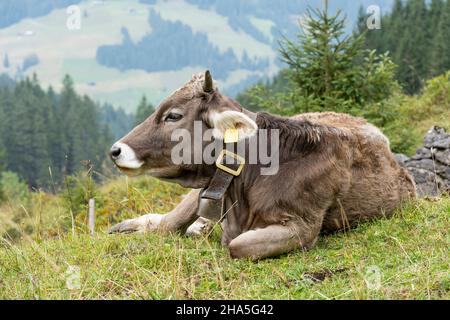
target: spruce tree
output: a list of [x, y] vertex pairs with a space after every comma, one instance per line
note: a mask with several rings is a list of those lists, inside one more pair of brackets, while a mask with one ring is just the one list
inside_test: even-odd
[[429, 64], [430, 68], [430, 76], [435, 76], [440, 74], [450, 69], [450, 0], [447, 0], [445, 4], [442, 9], [440, 17], [436, 26], [436, 30], [432, 45]]
[[430, 35], [432, 39], [438, 30], [438, 26], [440, 22], [442, 12], [444, 11], [444, 1], [442, 0], [432, 0], [429, 9], [428, 21], [428, 25], [429, 35]]
[[[438, 75], [450, 69], [449, 57], [450, 47], [450, 0], [433, 0], [429, 1], [421, 0], [396, 0], [390, 13], [382, 17], [382, 30], [375, 32], [371, 31], [365, 33], [366, 40], [365, 42], [366, 48], [375, 49], [380, 53], [389, 52], [394, 62], [398, 65], [396, 77], [406, 93], [411, 94], [418, 93], [427, 79]], [[360, 35], [365, 31], [358, 28]]]
[[63, 176], [74, 174], [78, 165], [76, 160], [82, 160], [78, 158], [82, 147], [82, 142], [76, 133], [78, 132], [80, 124], [78, 120], [79, 105], [77, 97], [73, 87], [73, 81], [67, 74], [63, 80], [63, 88], [61, 92], [59, 110], [60, 122], [63, 127], [60, 128], [62, 137], [61, 138], [61, 150], [62, 152], [61, 157], [62, 172]]
[[397, 60], [401, 60], [398, 71], [398, 78], [401, 84], [405, 84], [405, 88], [406, 92], [411, 94], [419, 91], [423, 84], [423, 80], [426, 73], [426, 67], [428, 64], [428, 59], [427, 57], [430, 43], [427, 34], [427, 8], [424, 0], [409, 0], [405, 6], [405, 19], [404, 33], [400, 40], [397, 55]]
[[[55, 191], [64, 176], [75, 174], [81, 167], [80, 160], [90, 160], [98, 170], [107, 157], [107, 150], [113, 141], [108, 127], [102, 122], [99, 112], [99, 106], [86, 96], [82, 97], [75, 92], [71, 78], [65, 77], [61, 94], [56, 94], [51, 87], [46, 92], [42, 89], [35, 74], [31, 79], [27, 78], [15, 84], [13, 88], [8, 87], [0, 88], [0, 151], [3, 155], [0, 160], [0, 168], [15, 172], [32, 187], [44, 187]], [[51, 178], [49, 168], [51, 168]]]
[[48, 169], [51, 164], [51, 159], [49, 151], [48, 129], [52, 120], [51, 115], [50, 104], [46, 95], [39, 84], [36, 74], [34, 74], [30, 83], [30, 87], [32, 100], [28, 101], [27, 109], [32, 113], [33, 129], [33, 133], [31, 141], [28, 143], [32, 146], [36, 146], [30, 148], [30, 153], [33, 158], [32, 169], [33, 173], [32, 186], [37, 187], [47, 185], [49, 181], [49, 174]]
[[9, 58], [7, 53], [5, 53], [3, 63], [4, 68], [9, 68], [10, 66]]
[[62, 145], [64, 123], [61, 122], [62, 117], [61, 117], [59, 105], [59, 100], [57, 95], [54, 91], [52, 87], [50, 86], [47, 91], [46, 95], [48, 100], [49, 106], [49, 116], [47, 129], [47, 133], [49, 144], [49, 153], [51, 156], [51, 161], [49, 175], [51, 174], [51, 179], [52, 187], [55, 187], [61, 179], [61, 173], [64, 163], [64, 153]]
[[[9, 136], [6, 142], [8, 170], [14, 171], [27, 180], [32, 179], [29, 175], [28, 169], [33, 161], [32, 157], [29, 152], [29, 141], [31, 140], [32, 132], [32, 120], [27, 110], [28, 104], [26, 101], [29, 97], [29, 90], [27, 90], [29, 80], [27, 79], [19, 84], [15, 87], [13, 98], [8, 102], [12, 104], [6, 108], [10, 109], [8, 120], [5, 130], [6, 132], [15, 132]], [[29, 184], [33, 184], [32, 180]]]
[[364, 49], [363, 36], [345, 35], [345, 19], [339, 11], [333, 15], [328, 14], [328, 2], [326, 1], [323, 9], [308, 9], [306, 13], [304, 32], [298, 34], [297, 42], [285, 38], [280, 44], [280, 50], [283, 61], [289, 66], [289, 73], [292, 80], [295, 84], [296, 97], [292, 97], [301, 109], [295, 111], [315, 111], [332, 110], [352, 113], [363, 107], [368, 103], [380, 101], [389, 95], [392, 89], [393, 65], [387, 56], [379, 56]]
[[147, 102], [145, 95], [141, 98], [141, 100], [138, 106], [135, 116], [135, 125], [137, 125], [141, 123], [146, 119], [153, 113], [155, 109], [151, 103]]

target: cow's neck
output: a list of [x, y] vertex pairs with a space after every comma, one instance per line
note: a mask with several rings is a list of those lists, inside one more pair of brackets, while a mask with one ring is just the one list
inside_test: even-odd
[[[259, 129], [277, 129], [279, 134], [280, 150], [280, 163], [291, 159], [298, 156], [303, 156], [321, 150], [320, 141], [327, 138], [328, 133], [328, 128], [305, 121], [274, 116], [267, 113], [259, 113], [255, 114], [250, 112], [249, 113], [257, 123]], [[227, 190], [224, 197], [224, 211], [226, 219], [223, 220], [222, 225], [223, 230], [222, 241], [223, 245], [228, 245], [230, 241], [244, 232], [255, 228], [264, 227], [265, 223], [258, 214], [257, 216], [249, 210], [248, 201], [246, 196], [260, 174], [261, 165], [257, 164], [255, 165], [247, 164], [240, 176], [234, 178]]]
[[229, 242], [241, 234], [253, 228], [255, 217], [251, 217], [246, 196], [246, 182], [247, 175], [245, 171], [242, 175], [234, 179], [233, 180], [224, 197], [224, 218], [221, 224], [223, 232], [222, 233], [222, 245], [228, 246]]
[[198, 215], [205, 218], [215, 220], [223, 220], [225, 212], [224, 201], [225, 195], [229, 189], [233, 181], [234, 180], [239, 178], [245, 165], [245, 155], [240, 155], [236, 147], [237, 139], [234, 141], [228, 142], [224, 139], [225, 142], [222, 150], [216, 161], [216, 169], [214, 174], [210, 180], [208, 186], [202, 190], [200, 194]]
[[320, 142], [327, 133], [328, 129], [322, 125], [314, 124], [306, 120], [299, 120], [277, 116], [264, 112], [257, 113], [256, 122], [259, 129], [271, 129], [278, 130], [280, 149], [280, 158], [289, 158], [300, 153], [308, 153], [315, 150], [320, 146]]
[[[220, 169], [217, 169], [215, 176], [219, 175], [228, 177], [225, 188], [222, 181], [215, 185], [214, 178], [211, 180], [213, 183], [212, 189], [210, 184], [208, 189], [214, 190], [210, 193], [208, 198], [214, 200], [208, 204], [210, 205], [210, 212], [220, 212], [222, 216], [216, 214], [216, 218], [222, 219], [223, 234], [222, 237], [222, 242], [225, 246], [233, 239], [242, 233], [246, 231], [259, 226], [263, 227], [264, 222], [258, 220], [258, 216], [252, 215], [248, 207], [248, 202], [245, 196], [247, 191], [256, 179], [260, 170], [260, 165], [256, 165], [246, 164], [242, 173], [237, 176], [227, 175], [223, 173]], [[287, 160], [296, 154], [312, 152], [318, 148], [320, 140], [326, 135], [326, 128], [309, 122], [274, 116], [267, 113], [253, 113], [244, 109], [241, 110], [255, 120], [259, 129], [277, 129], [279, 133], [280, 145], [280, 161]], [[219, 189], [221, 189], [221, 193], [213, 193]]]

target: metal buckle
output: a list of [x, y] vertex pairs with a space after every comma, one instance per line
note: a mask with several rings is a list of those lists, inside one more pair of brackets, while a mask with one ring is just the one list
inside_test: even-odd
[[[220, 169], [230, 174], [235, 176], [239, 176], [243, 168], [245, 163], [245, 159], [242, 157], [228, 150], [224, 149], [223, 149], [219, 155], [216, 161], [216, 166]], [[227, 155], [239, 161], [239, 167], [235, 170], [232, 169], [223, 164], [222, 161], [225, 155]]]

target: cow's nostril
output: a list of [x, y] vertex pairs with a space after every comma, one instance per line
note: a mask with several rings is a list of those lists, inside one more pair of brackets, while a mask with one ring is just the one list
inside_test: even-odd
[[121, 152], [121, 148], [116, 146], [113, 146], [110, 151], [110, 155], [113, 159], [117, 159], [120, 156]]

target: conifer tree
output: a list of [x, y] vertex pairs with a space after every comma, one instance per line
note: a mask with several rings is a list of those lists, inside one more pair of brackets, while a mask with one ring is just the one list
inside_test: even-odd
[[[445, 4], [441, 9], [441, 13], [438, 21], [436, 25], [435, 35], [433, 39], [433, 45], [431, 49], [430, 60], [428, 65], [430, 66], [430, 76], [435, 76], [440, 74], [450, 69], [450, 0], [447, 0]], [[438, 13], [436, 11], [435, 15], [436, 17]], [[440, 7], [436, 3], [435, 6]]]
[[392, 87], [393, 65], [386, 56], [378, 56], [364, 49], [363, 36], [345, 35], [345, 19], [339, 11], [333, 15], [329, 15], [327, 9], [328, 1], [324, 1], [325, 5], [323, 9], [307, 9], [303, 33], [299, 33], [297, 41], [286, 39], [282, 41], [280, 50], [282, 58], [289, 66], [289, 73], [294, 83], [297, 96], [296, 100], [308, 110], [298, 110], [296, 111], [327, 110], [353, 112], [353, 109], [363, 107], [368, 103], [382, 100], [391, 93]]
[[[382, 20], [382, 29], [377, 32], [378, 38], [377, 40], [371, 48], [375, 48], [381, 53], [388, 51], [392, 53], [396, 52], [395, 48], [397, 48], [399, 43], [399, 39], [403, 37], [406, 27], [406, 22], [407, 20], [405, 16], [403, 2], [402, 0], [395, 0], [392, 11], [390, 16], [384, 16]], [[375, 34], [372, 32], [367, 33], [370, 35]]]
[[399, 66], [399, 82], [408, 84], [405, 87], [406, 92], [411, 94], [419, 91], [423, 84], [423, 79], [426, 72], [426, 67], [428, 64], [426, 51], [429, 50], [429, 37], [427, 37], [427, 9], [424, 0], [409, 0], [405, 6], [405, 17], [408, 17], [405, 21], [404, 33], [399, 42], [397, 54], [398, 60], [402, 61]]
[[138, 106], [135, 116], [135, 125], [137, 125], [141, 123], [146, 119], [153, 113], [155, 109], [151, 103], [147, 102], [145, 95], [141, 98], [141, 100]]
[[[80, 97], [73, 88], [73, 82], [70, 77], [64, 77], [62, 94], [56, 94], [51, 87], [47, 91], [43, 91], [35, 75], [31, 79], [27, 78], [15, 84], [13, 89], [0, 87], [0, 149], [4, 151], [4, 156], [0, 160], [0, 164], [5, 170], [14, 171], [32, 187], [45, 187], [50, 190], [51, 183], [55, 182], [57, 186], [64, 176], [74, 174], [81, 168], [80, 160], [89, 160], [99, 169], [101, 164], [107, 157], [107, 149], [113, 141], [107, 124], [101, 122], [98, 105], [86, 96]], [[49, 167], [51, 168], [51, 178]]]
[[444, 11], [444, 4], [445, 4], [444, 0], [432, 0], [429, 9], [429, 16], [428, 20], [429, 26], [428, 25], [429, 35], [433, 38], [438, 30], [438, 26], [440, 22], [442, 12]]
[[3, 62], [3, 66], [6, 68], [9, 68], [10, 66], [9, 58], [7, 53], [5, 53]]
[[[396, 76], [406, 93], [414, 94], [420, 91], [427, 79], [441, 74], [450, 69], [449, 57], [450, 47], [450, 0], [433, 0], [429, 1], [421, 0], [396, 0], [390, 13], [382, 17], [382, 29], [368, 32], [359, 27], [359, 34], [365, 33], [365, 42], [366, 48], [375, 49], [380, 53], [388, 52], [398, 66]], [[364, 19], [364, 14], [361, 10], [359, 20]]]

